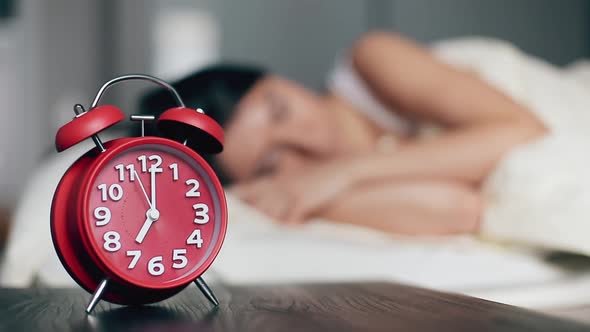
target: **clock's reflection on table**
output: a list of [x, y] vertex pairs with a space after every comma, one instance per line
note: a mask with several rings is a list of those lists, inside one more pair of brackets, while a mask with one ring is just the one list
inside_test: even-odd
[[349, 284], [268, 285], [264, 286], [228, 286], [212, 285], [221, 303], [219, 307], [213, 307], [193, 285], [166, 301], [151, 305], [126, 307], [100, 302], [93, 314], [87, 316], [83, 311], [90, 295], [79, 289], [0, 289], [0, 331], [244, 331], [454, 331], [589, 331], [590, 327], [526, 310], [464, 296], [442, 293], [390, 283], [357, 283]]

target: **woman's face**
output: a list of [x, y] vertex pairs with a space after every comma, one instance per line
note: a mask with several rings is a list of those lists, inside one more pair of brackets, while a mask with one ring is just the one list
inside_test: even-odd
[[257, 82], [253, 87], [238, 103], [234, 116], [225, 129], [225, 138], [224, 151], [218, 159], [225, 171], [237, 182], [247, 180], [279, 171], [284, 172], [301, 169], [310, 163], [330, 157], [334, 152], [337, 140], [336, 139], [334, 121], [330, 121], [330, 112], [324, 108], [323, 98], [293, 82], [272, 75]]

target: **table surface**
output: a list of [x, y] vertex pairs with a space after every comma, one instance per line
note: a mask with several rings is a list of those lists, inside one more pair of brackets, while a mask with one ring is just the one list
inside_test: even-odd
[[523, 309], [464, 296], [444, 293], [389, 283], [358, 283], [352, 284], [265, 285], [261, 286], [229, 286], [213, 285], [213, 289], [221, 303], [218, 308], [213, 308], [193, 286], [168, 300], [148, 306], [128, 307], [101, 302], [92, 315], [86, 316], [83, 311], [90, 295], [79, 289], [0, 289], [0, 331], [176, 331], [408, 331], [590, 331], [590, 326], [549, 316]]

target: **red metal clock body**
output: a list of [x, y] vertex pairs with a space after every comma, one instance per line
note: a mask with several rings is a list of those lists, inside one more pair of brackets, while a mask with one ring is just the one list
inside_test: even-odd
[[71, 276], [85, 289], [92, 293], [105, 276], [113, 281], [103, 296], [105, 300], [122, 304], [147, 303], [162, 300], [181, 290], [202, 274], [214, 260], [222, 245], [227, 225], [227, 211], [223, 190], [214, 172], [198, 154], [186, 146], [165, 138], [144, 137], [119, 139], [105, 144], [106, 151], [102, 153], [94, 149], [83, 156], [67, 171], [58, 187], [53, 202], [51, 227], [56, 250]]
[[[227, 226], [227, 209], [223, 189], [214, 171], [194, 149], [217, 153], [222, 149], [223, 135], [221, 127], [201, 111], [186, 108], [173, 88], [161, 80], [146, 75], [128, 75], [107, 82], [99, 92], [90, 111], [85, 112], [80, 104], [75, 106], [76, 118], [61, 128], [56, 135], [56, 147], [60, 152], [91, 136], [97, 146], [78, 159], [63, 176], [55, 192], [51, 212], [51, 232], [54, 246], [62, 263], [72, 278], [83, 288], [94, 295], [86, 310], [90, 313], [100, 298], [117, 304], [142, 304], [160, 301], [177, 293], [194, 281], [213, 303], [218, 303], [201, 276], [211, 264], [221, 249]], [[121, 111], [113, 106], [96, 106], [103, 92], [110, 86], [127, 79], [143, 79], [158, 83], [173, 92], [181, 106], [164, 112], [158, 124], [168, 133], [168, 137], [141, 137], [116, 139], [103, 144], [96, 133], [124, 119]], [[147, 120], [154, 120], [153, 116], [132, 116], [132, 120]], [[184, 132], [183, 138], [178, 136], [178, 132]]]

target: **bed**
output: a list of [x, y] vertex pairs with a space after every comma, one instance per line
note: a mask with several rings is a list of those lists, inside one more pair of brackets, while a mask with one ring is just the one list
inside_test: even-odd
[[[393, 281], [471, 295], [496, 301], [537, 309], [561, 308], [590, 303], [590, 260], [582, 256], [560, 255], [541, 250], [485, 241], [476, 237], [463, 236], [439, 238], [416, 238], [388, 235], [358, 227], [331, 223], [325, 220], [316, 220], [299, 227], [287, 227], [273, 221], [228, 193], [229, 225], [225, 243], [218, 258], [204, 277], [209, 281], [219, 281], [232, 284], [295, 282], [386, 281]], [[52, 195], [60, 176], [74, 159], [92, 145], [90, 141], [46, 161], [29, 183], [13, 218], [13, 226], [0, 270], [0, 284], [5, 287], [75, 287], [74, 283], [62, 267], [53, 249], [49, 232], [49, 211]]]

